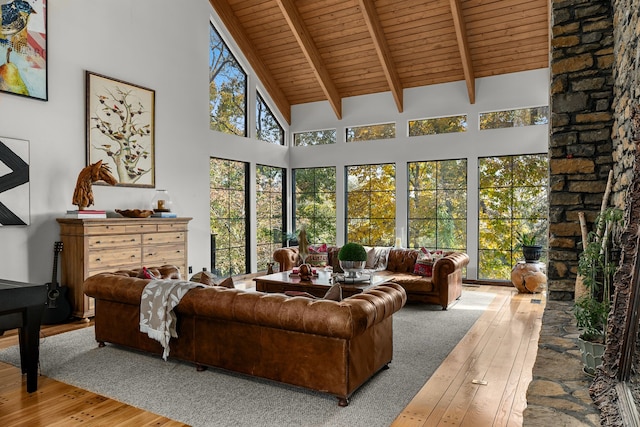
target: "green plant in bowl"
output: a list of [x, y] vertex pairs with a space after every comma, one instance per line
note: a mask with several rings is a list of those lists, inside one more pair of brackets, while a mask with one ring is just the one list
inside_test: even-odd
[[338, 258], [340, 266], [345, 273], [347, 278], [357, 278], [363, 270], [365, 266], [367, 258], [367, 253], [363, 246], [357, 243], [350, 242], [345, 244], [338, 252]]

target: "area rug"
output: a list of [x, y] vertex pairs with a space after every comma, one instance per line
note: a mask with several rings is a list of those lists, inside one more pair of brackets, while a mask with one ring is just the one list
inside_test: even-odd
[[[159, 357], [120, 348], [112, 344], [98, 349], [92, 327], [44, 338], [41, 342], [40, 370], [42, 375], [100, 394], [148, 411], [194, 426], [389, 426], [474, 323], [494, 298], [495, 294], [464, 290], [461, 299], [446, 311], [437, 306], [419, 305], [408, 305], [394, 315], [394, 358], [388, 369], [381, 371], [354, 393], [348, 407], [339, 407], [334, 397], [269, 381], [211, 368], [198, 373], [193, 365], [172, 360], [164, 361]], [[0, 360], [18, 366], [19, 355], [17, 346], [0, 351]]]

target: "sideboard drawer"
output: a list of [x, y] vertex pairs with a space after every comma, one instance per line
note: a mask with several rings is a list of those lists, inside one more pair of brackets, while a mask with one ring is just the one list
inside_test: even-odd
[[169, 245], [149, 247], [145, 247], [143, 250], [143, 264], [151, 266], [157, 266], [168, 263], [171, 261], [184, 260], [185, 256], [185, 245], [175, 244], [177, 245]]
[[90, 227], [86, 227], [85, 231], [85, 235], [111, 234], [124, 234], [126, 231], [126, 226], [117, 224], [113, 225], [109, 224], [110, 225], [98, 225]]
[[120, 269], [121, 266], [134, 264], [141, 267], [141, 251], [139, 247], [133, 247], [131, 248], [122, 248], [121, 250], [113, 251], [109, 250], [93, 251], [89, 252], [89, 257], [87, 265], [87, 270], [92, 271], [92, 270], [108, 268], [115, 268]]
[[89, 250], [93, 250], [103, 248], [111, 248], [125, 246], [134, 246], [139, 247], [142, 239], [140, 234], [125, 234], [121, 235], [110, 235], [94, 236], [88, 237], [88, 244]]
[[159, 233], [145, 234], [143, 238], [144, 238], [144, 245], [147, 246], [150, 244], [172, 244], [170, 243], [180, 244], [184, 245], [185, 237], [185, 232], [173, 232], [171, 233]]

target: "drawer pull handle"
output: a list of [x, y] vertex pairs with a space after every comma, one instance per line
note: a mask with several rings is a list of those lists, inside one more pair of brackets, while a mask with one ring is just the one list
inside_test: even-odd
[[96, 258], [97, 263], [98, 262], [101, 262], [101, 258]]
[[101, 244], [101, 241], [99, 240], [95, 242], [97, 243], [95, 244]]

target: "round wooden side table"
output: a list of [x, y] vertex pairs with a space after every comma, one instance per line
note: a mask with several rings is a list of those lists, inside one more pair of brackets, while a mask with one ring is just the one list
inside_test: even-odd
[[522, 293], [536, 293], [541, 292], [543, 287], [547, 282], [547, 277], [544, 271], [545, 265], [539, 262], [532, 262], [518, 261], [511, 271], [511, 278], [512, 284]]

